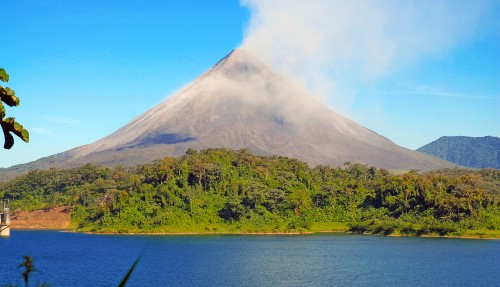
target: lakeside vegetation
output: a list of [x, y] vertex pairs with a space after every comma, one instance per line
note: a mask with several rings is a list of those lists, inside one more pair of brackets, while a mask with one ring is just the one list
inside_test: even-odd
[[264, 157], [252, 155], [245, 150], [210, 149], [198, 152], [190, 148], [185, 156], [174, 158], [168, 157], [150, 164], [129, 168], [108, 168], [89, 164], [75, 169], [34, 171], [7, 182], [0, 183], [0, 198], [12, 199], [12, 209], [35, 210], [64, 206], [72, 206], [72, 224], [76, 230], [94, 232], [175, 232], [219, 232], [223, 233], [345, 231], [391, 235], [436, 235], [500, 237], [500, 170], [492, 169], [474, 170], [450, 169], [421, 173], [413, 171], [395, 175], [385, 170], [360, 164], [346, 163], [341, 169], [322, 166], [311, 168], [301, 161], [278, 156]]

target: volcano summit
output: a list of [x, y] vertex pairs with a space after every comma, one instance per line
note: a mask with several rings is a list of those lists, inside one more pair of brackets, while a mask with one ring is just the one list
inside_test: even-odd
[[387, 169], [411, 169], [426, 170], [452, 166], [450, 163], [398, 146], [386, 138], [334, 112], [317, 101], [305, 92], [280, 76], [250, 53], [237, 48], [194, 81], [153, 108], [139, 116], [115, 132], [93, 143], [24, 165], [16, 167], [22, 170], [35, 168], [66, 167], [81, 165], [89, 162], [107, 165], [131, 165], [149, 162], [162, 157], [183, 155], [188, 148], [201, 149], [223, 147], [233, 149], [247, 149], [253, 153], [261, 155], [278, 155], [296, 158], [307, 162], [312, 165], [321, 164], [339, 166], [348, 161], [368, 164]]

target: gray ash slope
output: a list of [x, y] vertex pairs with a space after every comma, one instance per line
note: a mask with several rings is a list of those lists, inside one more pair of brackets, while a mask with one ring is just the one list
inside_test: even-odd
[[193, 82], [158, 105], [139, 116], [115, 132], [93, 143], [24, 165], [13, 167], [19, 171], [30, 169], [35, 165], [39, 168], [78, 166], [89, 162], [107, 165], [131, 165], [149, 162], [162, 157], [183, 155], [188, 148], [201, 149], [223, 147], [233, 149], [247, 148], [252, 153], [263, 155], [280, 155], [300, 159], [312, 165], [324, 164], [338, 167], [348, 161], [363, 163], [389, 169], [410, 169], [427, 170], [451, 166], [450, 163], [398, 146], [386, 138], [334, 112], [318, 102], [305, 92], [280, 76], [250, 53], [237, 48]]

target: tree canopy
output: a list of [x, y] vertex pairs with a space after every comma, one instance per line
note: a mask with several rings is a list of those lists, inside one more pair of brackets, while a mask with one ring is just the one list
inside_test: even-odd
[[[10, 149], [14, 144], [14, 138], [12, 134], [16, 135], [24, 141], [27, 142], [29, 141], [29, 134], [27, 130], [20, 124], [16, 122], [14, 117], [6, 117], [6, 111], [4, 103], [10, 107], [19, 106], [20, 100], [15, 94], [14, 90], [13, 90], [8, 87], [4, 87], [0, 85], [0, 124], [2, 128], [4, 136], [4, 149]], [[9, 80], [9, 76], [4, 68], [0, 68], [0, 81], [7, 83]]]
[[392, 174], [385, 170], [365, 165], [348, 163], [342, 169], [325, 166], [309, 167], [305, 162], [277, 156], [264, 157], [253, 155], [244, 150], [208, 149], [176, 158], [168, 157], [151, 163], [130, 168], [110, 168], [92, 165], [66, 170], [33, 171], [8, 182], [0, 183], [0, 197], [13, 200], [13, 208], [34, 210], [62, 206], [72, 206], [72, 222], [78, 230], [116, 232], [291, 232], [329, 230], [339, 222], [353, 231], [389, 234], [395, 232], [416, 235], [430, 233], [444, 234], [476, 229], [496, 231], [500, 229], [500, 171], [493, 169], [477, 170], [451, 169], [422, 173], [412, 171], [401, 174]]

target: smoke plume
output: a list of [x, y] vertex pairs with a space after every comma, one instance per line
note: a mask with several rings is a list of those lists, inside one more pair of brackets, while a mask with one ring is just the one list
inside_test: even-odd
[[241, 4], [249, 8], [251, 16], [246, 32], [242, 47], [251, 51], [286, 76], [293, 79], [315, 95], [334, 104], [337, 98], [350, 93], [354, 84], [375, 82], [400, 68], [426, 57], [439, 55], [464, 42], [472, 39], [481, 25], [485, 15], [492, 1], [444, 0], [424, 1], [374, 0], [241, 0]]

